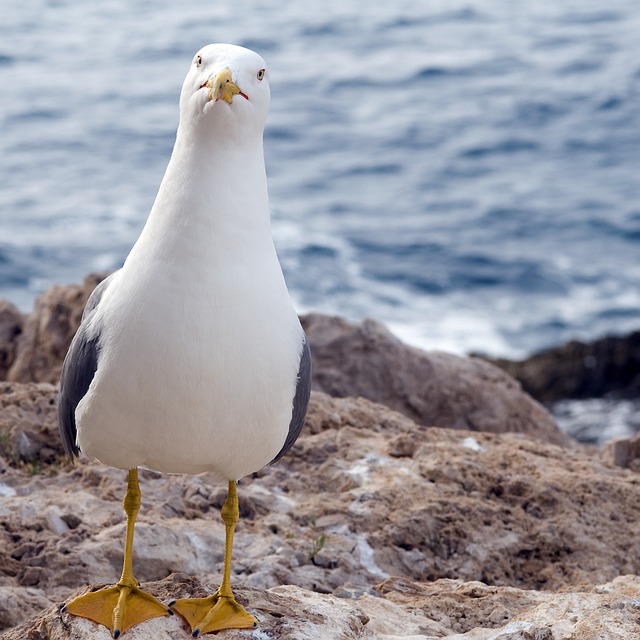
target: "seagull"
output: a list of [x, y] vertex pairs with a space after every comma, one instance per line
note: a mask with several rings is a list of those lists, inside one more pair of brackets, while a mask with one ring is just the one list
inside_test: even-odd
[[[176, 612], [189, 622], [193, 635], [232, 628], [253, 628], [258, 621], [235, 600], [230, 580], [233, 537], [239, 515], [236, 481], [281, 458], [297, 439], [303, 425], [310, 395], [311, 359], [308, 343], [290, 298], [272, 239], [263, 146], [263, 133], [270, 100], [269, 73], [262, 57], [247, 48], [226, 44], [211, 44], [201, 49], [193, 59], [181, 91], [179, 125], [171, 158], [146, 224], [122, 267], [101, 282], [90, 296], [62, 367], [58, 408], [60, 431], [65, 450], [73, 458], [82, 453], [129, 473], [123, 506], [127, 518], [122, 575], [116, 585], [79, 596], [65, 605], [64, 611], [108, 627], [114, 639], [137, 623]], [[226, 531], [223, 577], [219, 589], [211, 597], [177, 600], [166, 605], [142, 590], [134, 575], [132, 558], [135, 521], [141, 502], [137, 468], [184, 474], [210, 473], [214, 481], [228, 483], [228, 493], [221, 512]]]

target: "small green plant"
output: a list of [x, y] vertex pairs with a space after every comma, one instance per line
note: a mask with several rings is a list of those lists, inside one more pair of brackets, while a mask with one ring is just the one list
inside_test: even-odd
[[310, 556], [311, 562], [315, 563], [316, 556], [326, 544], [326, 536], [323, 532], [314, 542]]
[[39, 461], [35, 460], [29, 460], [27, 464], [28, 473], [33, 476], [38, 475], [42, 473], [42, 467]]

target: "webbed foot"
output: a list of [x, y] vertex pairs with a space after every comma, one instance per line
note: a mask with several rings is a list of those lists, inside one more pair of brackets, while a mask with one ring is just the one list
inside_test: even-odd
[[218, 593], [205, 598], [188, 598], [178, 600], [170, 604], [171, 608], [182, 616], [190, 625], [193, 637], [197, 637], [201, 634], [228, 629], [248, 629], [255, 628], [258, 624], [257, 619], [246, 611], [243, 606], [238, 603], [233, 596], [222, 596]]
[[152, 618], [174, 614], [169, 608], [151, 595], [141, 590], [138, 586], [121, 583], [116, 585], [85, 594], [76, 598], [64, 606], [62, 611], [73, 615], [91, 620], [108, 628], [114, 638], [118, 638], [123, 632], [137, 624]]

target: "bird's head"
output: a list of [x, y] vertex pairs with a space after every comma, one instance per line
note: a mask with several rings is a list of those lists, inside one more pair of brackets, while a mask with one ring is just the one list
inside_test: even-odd
[[236, 45], [224, 44], [209, 44], [195, 54], [183, 85], [180, 101], [181, 127], [188, 126], [193, 127], [201, 133], [210, 132], [218, 139], [223, 136], [233, 138], [240, 134], [262, 134], [269, 106], [270, 96], [268, 71], [264, 59], [253, 51]]

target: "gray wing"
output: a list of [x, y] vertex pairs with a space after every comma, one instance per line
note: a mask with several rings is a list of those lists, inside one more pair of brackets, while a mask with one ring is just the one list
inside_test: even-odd
[[100, 335], [88, 337], [87, 333], [88, 321], [116, 272], [98, 284], [87, 301], [83, 314], [80, 326], [72, 341], [62, 366], [58, 404], [59, 428], [65, 451], [72, 458], [78, 456], [80, 451], [76, 442], [77, 431], [75, 417], [75, 413], [77, 406], [86, 393], [97, 369], [97, 365]]
[[297, 439], [302, 429], [307, 411], [309, 402], [311, 387], [311, 356], [310, 349], [305, 335], [303, 342], [298, 374], [298, 380], [293, 403], [293, 410], [287, 437], [282, 448], [270, 464], [274, 463], [280, 459], [290, 449]]

